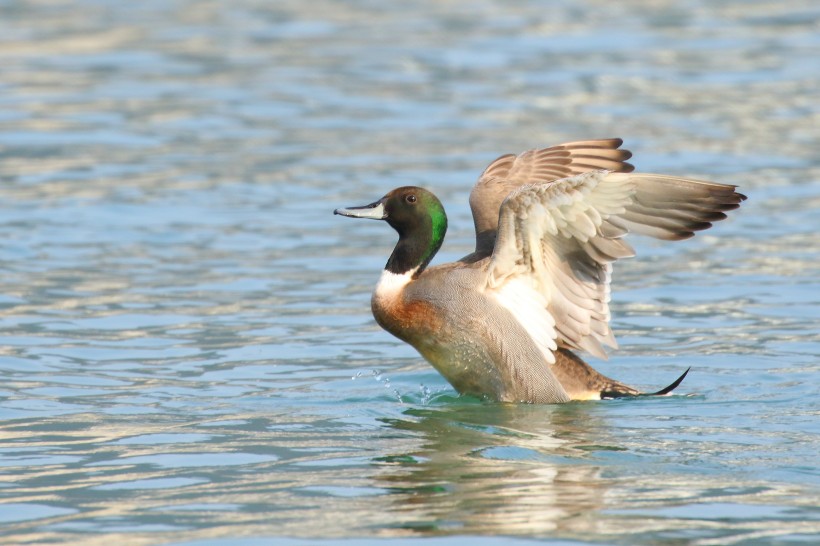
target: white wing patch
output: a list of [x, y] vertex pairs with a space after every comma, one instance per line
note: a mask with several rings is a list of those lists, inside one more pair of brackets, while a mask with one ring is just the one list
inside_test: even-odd
[[548, 299], [532, 287], [526, 278], [520, 278], [505, 284], [492, 292], [498, 302], [510, 312], [536, 344], [546, 360], [551, 364], [555, 362], [554, 352], [557, 348], [556, 339], [555, 322], [553, 317], [547, 310]]

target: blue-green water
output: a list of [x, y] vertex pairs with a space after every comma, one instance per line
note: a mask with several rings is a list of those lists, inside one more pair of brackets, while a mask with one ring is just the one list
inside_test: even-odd
[[[820, 8], [815, 1], [560, 2], [178, 1], [0, 1], [0, 542], [7, 544], [268, 544], [276, 537], [288, 545], [397, 543], [436, 546], [518, 544], [814, 544], [820, 541], [820, 287]], [[414, 351], [378, 329], [369, 313], [369, 295], [396, 237], [387, 226], [332, 217], [334, 207], [371, 202], [396, 185], [417, 184], [432, 188], [447, 206], [451, 227], [438, 263], [465, 255], [473, 246], [467, 196], [476, 176], [497, 155], [571, 140], [623, 136], [639, 170], [687, 175], [740, 185], [750, 199], [728, 221], [684, 244], [635, 241], [640, 257], [617, 265], [614, 288], [614, 328], [622, 347], [596, 368], [641, 388], [658, 388], [692, 365], [679, 397], [545, 406], [494, 405], [460, 398]]]

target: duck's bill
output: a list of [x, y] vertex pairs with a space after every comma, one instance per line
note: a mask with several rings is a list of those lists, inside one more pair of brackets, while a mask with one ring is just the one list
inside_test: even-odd
[[356, 207], [340, 208], [335, 210], [333, 214], [356, 218], [364, 218], [380, 220], [384, 220], [386, 216], [384, 204], [381, 200], [368, 205]]

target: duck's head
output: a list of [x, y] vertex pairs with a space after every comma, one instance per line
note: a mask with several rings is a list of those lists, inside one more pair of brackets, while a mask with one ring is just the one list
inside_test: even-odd
[[402, 274], [415, 269], [415, 275], [419, 275], [440, 248], [447, 228], [447, 218], [442, 204], [434, 194], [422, 188], [413, 186], [407, 186], [393, 189], [381, 199], [368, 205], [335, 209], [334, 214], [357, 218], [384, 220], [398, 232], [400, 238], [385, 268], [392, 272]]

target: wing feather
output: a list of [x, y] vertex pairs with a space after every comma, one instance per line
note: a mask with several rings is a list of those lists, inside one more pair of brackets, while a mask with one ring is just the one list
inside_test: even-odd
[[543, 336], [556, 336], [557, 345], [585, 350], [596, 356], [606, 358], [604, 346], [617, 347], [610, 325], [610, 286], [612, 262], [634, 255], [634, 250], [622, 237], [632, 232], [669, 240], [684, 239], [726, 217], [724, 212], [738, 207], [744, 196], [736, 192], [734, 186], [654, 174], [619, 173], [597, 170], [551, 182], [519, 186], [502, 202], [494, 250], [487, 266], [487, 291], [500, 291], [510, 282], [519, 283], [524, 281], [542, 296], [555, 325], [543, 331]]
[[491, 255], [496, 235], [501, 203], [515, 189], [525, 185], [546, 183], [594, 170], [606, 170], [614, 172], [630, 172], [635, 168], [626, 161], [632, 156], [631, 152], [619, 148], [622, 143], [621, 139], [614, 138], [573, 142], [542, 149], [530, 150], [517, 155], [509, 154], [499, 157], [488, 166], [479, 178], [470, 195], [470, 203], [476, 230], [476, 251], [462, 260], [467, 261], [476, 261]]

